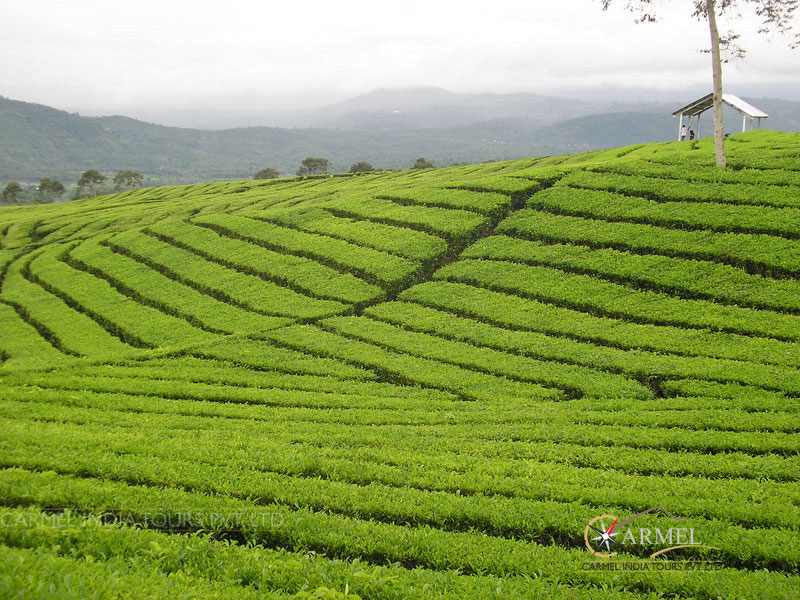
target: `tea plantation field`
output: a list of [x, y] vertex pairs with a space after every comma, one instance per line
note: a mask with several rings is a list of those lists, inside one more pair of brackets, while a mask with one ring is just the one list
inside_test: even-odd
[[[0, 208], [0, 596], [16, 598], [200, 598], [455, 599], [798, 598], [800, 588], [800, 135], [753, 132], [728, 138], [730, 170], [714, 169], [711, 140], [638, 146], [585, 154], [432, 170], [145, 189], [64, 204]], [[614, 559], [597, 558], [584, 544], [585, 525], [598, 514], [624, 519], [655, 506], [663, 507], [641, 521], [664, 531], [676, 525], [671, 515], [689, 519], [704, 547], [679, 548], [656, 559], [646, 545], [626, 545]], [[623, 564], [661, 564], [660, 569], [613, 568]]]

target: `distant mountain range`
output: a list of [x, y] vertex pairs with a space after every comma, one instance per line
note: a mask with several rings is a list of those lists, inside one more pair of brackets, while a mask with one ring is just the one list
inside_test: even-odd
[[509, 94], [456, 94], [440, 88], [427, 87], [396, 90], [381, 89], [319, 109], [313, 113], [294, 116], [297, 125], [330, 128], [359, 129], [365, 128], [404, 129], [438, 129], [500, 119], [523, 117], [541, 124], [546, 124], [595, 113], [610, 112], [605, 108], [612, 103], [595, 103], [527, 93]]
[[142, 119], [167, 125], [203, 129], [223, 129], [256, 126], [300, 128], [373, 129], [411, 129], [442, 128], [504, 118], [523, 117], [545, 124], [576, 117], [609, 112], [648, 112], [658, 108], [656, 103], [622, 102], [603, 100], [579, 100], [529, 93], [493, 94], [457, 94], [441, 88], [427, 86], [397, 89], [379, 89], [341, 101], [310, 109], [292, 110], [272, 110], [265, 99], [263, 109], [258, 108], [260, 101], [255, 100], [252, 106], [246, 110], [227, 107], [223, 104], [214, 109], [189, 107], [179, 110], [142, 111]]
[[[271, 121], [284, 126], [210, 130], [167, 127], [125, 117], [86, 117], [40, 105], [0, 98], [0, 181], [35, 181], [42, 177], [55, 177], [73, 182], [82, 171], [92, 167], [107, 173], [130, 168], [141, 172], [154, 182], [186, 182], [212, 179], [248, 177], [261, 168], [270, 167], [292, 174], [307, 155], [329, 158], [333, 171], [344, 171], [354, 162], [365, 160], [380, 168], [404, 168], [421, 155], [439, 165], [480, 162], [579, 151], [674, 138], [676, 125], [670, 114], [676, 106], [657, 103], [625, 103], [583, 101], [530, 94], [455, 94], [439, 88], [416, 88], [404, 90], [379, 90], [313, 111], [295, 111], [273, 116]], [[771, 115], [767, 127], [787, 131], [800, 131], [800, 103], [769, 99], [748, 99]], [[730, 129], [737, 132], [740, 120], [730, 118]]]

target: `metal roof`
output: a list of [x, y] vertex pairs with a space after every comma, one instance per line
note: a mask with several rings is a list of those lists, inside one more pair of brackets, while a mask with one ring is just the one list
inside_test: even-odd
[[[743, 100], [732, 94], [723, 94], [722, 101], [750, 118], [767, 118], [769, 115], [751, 105]], [[679, 109], [672, 113], [673, 117], [681, 114], [689, 116], [696, 116], [713, 107], [713, 94], [709, 94]]]

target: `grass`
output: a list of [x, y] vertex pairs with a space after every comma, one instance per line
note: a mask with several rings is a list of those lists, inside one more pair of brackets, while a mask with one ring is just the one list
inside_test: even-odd
[[[152, 597], [385, 599], [390, 598], [792, 598], [800, 595], [800, 407], [800, 135], [759, 131], [728, 138], [731, 170], [714, 170], [711, 142], [651, 144], [578, 155], [421, 171], [152, 188], [58, 205], [0, 208], [0, 514], [1, 596], [24, 598]], [[714, 569], [660, 568], [677, 564], [647, 557], [655, 550], [627, 543], [609, 564], [644, 560], [659, 570], [586, 569], [585, 524], [598, 514], [630, 517], [655, 505], [689, 520], [706, 547], [673, 550], [673, 560], [713, 560]], [[676, 524], [663, 513], [636, 522], [665, 531]]]

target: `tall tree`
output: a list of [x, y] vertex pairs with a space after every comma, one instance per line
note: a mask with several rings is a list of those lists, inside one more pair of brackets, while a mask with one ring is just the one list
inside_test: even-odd
[[355, 173], [370, 172], [375, 170], [373, 166], [369, 162], [362, 161], [355, 163], [350, 167], [349, 172], [351, 173]]
[[7, 203], [15, 203], [19, 201], [21, 197], [23, 190], [19, 183], [15, 182], [10, 182], [4, 189], [2, 193], [2, 200]]
[[43, 200], [54, 201], [58, 199], [65, 191], [63, 183], [57, 180], [52, 180], [48, 178], [42, 178], [37, 189], [39, 194]]
[[300, 168], [297, 173], [299, 175], [318, 175], [327, 173], [329, 165], [329, 160], [322, 158], [318, 158], [308, 157], [303, 160]]
[[118, 171], [113, 178], [114, 188], [116, 191], [120, 191], [124, 188], [134, 188], [140, 186], [143, 180], [143, 175], [137, 172], [130, 170], [125, 170], [123, 171]]
[[435, 168], [434, 164], [423, 157], [420, 157], [414, 162], [411, 168], [414, 169], [428, 169]]
[[[795, 23], [794, 19], [800, 0], [692, 0], [694, 8], [693, 17], [706, 21], [709, 28], [711, 46], [709, 50], [712, 62], [713, 98], [714, 129], [716, 162], [719, 167], [725, 168], [727, 164], [724, 145], [722, 63], [727, 61], [731, 57], [742, 58], [746, 52], [736, 43], [741, 34], [731, 31], [721, 36], [717, 26], [717, 16], [725, 16], [731, 19], [741, 16], [740, 9], [748, 4], [762, 21], [758, 32], [764, 34], [774, 32], [791, 36], [790, 47], [795, 48], [800, 47], [800, 33], [794, 33]], [[626, 0], [625, 9], [635, 14], [636, 23], [657, 21], [657, 15], [653, 6], [655, 0]], [[604, 11], [608, 9], [614, 0], [601, 0]]]
[[273, 168], [264, 168], [256, 173], [252, 178], [258, 180], [263, 179], [274, 179], [280, 177], [280, 172]]
[[[723, 105], [722, 98], [723, 91], [722, 76], [722, 59], [720, 49], [720, 38], [716, 20], [716, 11], [715, 0], [704, 0], [706, 16], [709, 25], [711, 45], [710, 52], [712, 59], [713, 107], [714, 136], [715, 140], [715, 153], [717, 166], [723, 169], [727, 167], [727, 160], [724, 145]], [[696, 14], [699, 8], [696, 3]]]
[[99, 194], [97, 186], [107, 178], [93, 168], [82, 173], [77, 183], [78, 188], [77, 191], [77, 195], [79, 196], [88, 191], [90, 196], [95, 196]]

